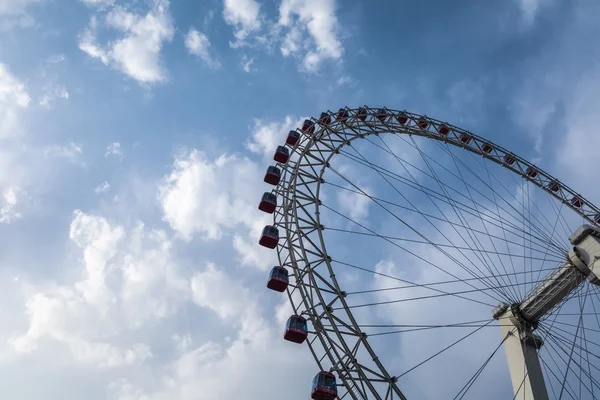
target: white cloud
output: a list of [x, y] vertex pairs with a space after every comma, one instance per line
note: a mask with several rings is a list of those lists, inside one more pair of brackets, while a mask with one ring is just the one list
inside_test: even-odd
[[112, 66], [141, 83], [152, 83], [165, 81], [167, 77], [167, 72], [162, 63], [160, 55], [164, 43], [172, 40], [174, 33], [174, 28], [171, 16], [169, 12], [169, 2], [165, 0], [155, 0], [151, 9], [145, 16], [129, 12], [125, 8], [116, 6], [107, 14], [105, 22], [107, 28], [115, 29], [123, 34], [122, 38], [109, 42], [106, 46], [102, 46], [97, 43], [96, 34], [98, 23], [95, 17], [91, 19], [89, 27], [82, 33], [79, 39], [79, 48], [90, 56], [99, 59], [103, 64]]
[[66, 60], [66, 56], [64, 54], [60, 53], [58, 54], [53, 55], [49, 57], [48, 56], [47, 62], [51, 64], [55, 64], [58, 63], [63, 62]]
[[189, 240], [195, 233], [199, 233], [206, 239], [219, 239], [225, 229], [230, 229], [240, 225], [253, 228], [256, 232], [260, 225], [259, 213], [256, 208], [260, 199], [260, 186], [262, 172], [257, 165], [248, 159], [235, 156], [224, 155], [212, 160], [200, 151], [193, 150], [176, 158], [172, 173], [164, 178], [159, 190], [159, 199], [163, 208], [164, 218], [182, 237]]
[[209, 40], [206, 35], [200, 32], [193, 28], [190, 29], [185, 37], [185, 45], [189, 53], [200, 58], [211, 68], [219, 68], [220, 64], [218, 61], [214, 60], [209, 51], [211, 45]]
[[260, 30], [261, 26], [260, 4], [255, 0], [224, 0], [223, 3], [224, 8], [223, 12], [223, 16], [226, 22], [235, 27], [234, 36], [236, 37], [238, 45], [239, 44], [243, 43], [251, 33], [254, 33]]
[[79, 0], [82, 2], [87, 6], [91, 8], [100, 9], [105, 9], [110, 7], [114, 5], [115, 4], [115, 0]]
[[44, 149], [44, 154], [46, 157], [57, 158], [64, 158], [72, 162], [77, 162], [82, 154], [83, 150], [81, 146], [72, 142], [66, 145], [55, 145], [49, 146]]
[[40, 106], [49, 107], [50, 102], [61, 99], [67, 100], [69, 98], [69, 94], [64, 86], [57, 85], [46, 89], [45, 93], [40, 97], [38, 101]]
[[5, 191], [3, 196], [4, 198], [4, 204], [0, 210], [0, 223], [9, 224], [15, 219], [19, 219], [23, 216], [16, 209], [18, 202], [18, 190], [12, 188]]
[[111, 185], [107, 182], [106, 181], [98, 185], [94, 190], [94, 192], [98, 194], [101, 193], [105, 193], [109, 191], [111, 187]]
[[252, 71], [256, 71], [256, 69], [252, 69], [252, 66], [254, 62], [254, 58], [249, 58], [248, 56], [244, 55], [242, 59], [242, 69], [247, 73], [251, 72]]
[[39, 3], [43, 2], [43, 0], [0, 0], [0, 15], [14, 15], [23, 13], [28, 6], [32, 4]]
[[120, 143], [118, 142], [112, 142], [107, 145], [107, 148], [105, 153], [105, 157], [114, 156], [122, 156], [122, 152]]
[[0, 139], [17, 134], [19, 129], [18, 112], [22, 109], [27, 108], [31, 99], [25, 88], [24, 84], [20, 81], [11, 73], [6, 65], [0, 63]]
[[25, 332], [12, 338], [10, 342], [18, 352], [33, 353], [49, 343], [43, 339], [66, 347], [75, 362], [102, 367], [122, 366], [141, 363], [153, 356], [152, 351], [142, 336], [131, 336], [143, 325], [160, 320], [173, 313], [189, 295], [190, 289], [185, 279], [181, 276], [171, 258], [169, 241], [163, 231], [146, 230], [142, 223], [129, 230], [119, 225], [112, 224], [104, 218], [76, 211], [70, 228], [69, 238], [82, 252], [82, 270], [73, 275], [83, 277], [70, 285], [33, 287], [26, 305], [29, 322]]
[[528, 25], [534, 22], [536, 16], [540, 5], [538, 0], [515, 0], [522, 13], [524, 23]]
[[280, 12], [279, 24], [290, 29], [286, 35], [281, 50], [284, 56], [298, 53], [305, 49], [302, 31], [308, 32], [312, 42], [303, 58], [303, 69], [309, 72], [314, 72], [318, 70], [322, 62], [327, 59], [334, 60], [342, 59], [343, 47], [337, 35], [340, 29], [338, 20], [335, 14], [335, 0], [282, 0], [279, 10]]
[[[196, 273], [192, 278], [191, 284], [193, 301], [199, 305], [199, 306], [209, 308], [218, 314], [220, 318], [227, 319], [240, 316], [247, 310], [256, 307], [250, 303], [250, 296], [248, 290], [243, 287], [243, 285], [227, 276], [228, 275], [216, 267], [213, 263], [209, 263], [204, 271]], [[231, 293], [237, 293], [233, 297]]]
[[344, 86], [345, 85], [350, 86], [354, 86], [357, 82], [355, 79], [349, 76], [342, 76], [337, 80], [337, 84], [340, 86]]
[[271, 158], [277, 146], [285, 143], [289, 130], [294, 130], [300, 126], [306, 117], [302, 117], [297, 120], [290, 116], [286, 116], [282, 122], [271, 122], [265, 123], [261, 120], [255, 120], [255, 124], [252, 131], [251, 139], [246, 142], [246, 148], [252, 152], [258, 154], [262, 154], [267, 157]]

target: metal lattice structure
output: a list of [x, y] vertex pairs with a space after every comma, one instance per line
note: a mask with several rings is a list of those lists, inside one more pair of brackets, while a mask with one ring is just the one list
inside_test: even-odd
[[[295, 312], [308, 318], [312, 326], [308, 339], [309, 348], [320, 370], [328, 369], [339, 378], [339, 386], [344, 388], [338, 397], [357, 400], [370, 399], [407, 399], [398, 385], [398, 379], [387, 370], [369, 343], [369, 338], [355, 319], [346, 301], [347, 294], [339, 284], [323, 235], [326, 228], [321, 221], [322, 203], [320, 196], [332, 158], [356, 140], [373, 135], [413, 135], [453, 145], [480, 156], [513, 172], [543, 190], [594, 226], [600, 224], [600, 209], [579, 194], [536, 166], [506, 149], [472, 133], [447, 123], [422, 115], [384, 108], [370, 108], [365, 106], [357, 109], [347, 108], [322, 114], [320, 118], [311, 120], [313, 125], [303, 130], [299, 129], [300, 141], [290, 148], [290, 160], [277, 166], [281, 169], [281, 180], [273, 191], [281, 201], [274, 214], [274, 225], [283, 233], [277, 247], [280, 265], [293, 272], [293, 284], [288, 289], [288, 295]], [[358, 160], [369, 166], [369, 160]]]

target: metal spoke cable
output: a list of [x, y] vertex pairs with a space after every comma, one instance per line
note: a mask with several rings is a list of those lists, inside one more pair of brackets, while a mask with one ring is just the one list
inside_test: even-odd
[[490, 356], [485, 360], [483, 364], [469, 380], [465, 385], [454, 398], [454, 400], [461, 399], [466, 395], [485, 368], [504, 343], [511, 333], [507, 333], [503, 339], [494, 350]]
[[[429, 242], [432, 242], [430, 240], [414, 228], [384, 206], [376, 201], [374, 202], [384, 209], [391, 215], [404, 225], [421, 237]], [[433, 247], [438, 249], [441, 253], [445, 255], [466, 271], [472, 274], [473, 277], [478, 276], [463, 264], [444, 250], [438, 247]], [[352, 185], [358, 190], [362, 192], [373, 200], [371, 196], [370, 196], [346, 178], [336, 170], [330, 166], [330, 169], [335, 173]], [[453, 274], [428, 261], [426, 262], [435, 268], [456, 278]], [[423, 258], [415, 255], [415, 253], [408, 250], [396, 244], [396, 246], [402, 248], [407, 252], [423, 260]], [[506, 295], [501, 292], [497, 292], [501, 297]]]
[[[426, 213], [415, 210], [409, 207], [403, 206], [397, 203], [376, 196], [370, 195], [373, 199], [386, 204], [421, 215], [428, 218], [437, 220], [446, 223], [452, 224], [459, 228], [470, 229], [466, 226], [452, 221], [448, 221], [442, 218]], [[328, 185], [352, 193], [367, 197], [368, 196], [358, 191], [331, 182], [327, 182]], [[523, 244], [490, 234], [490, 237], [504, 241], [508, 244], [520, 247], [523, 247]], [[530, 245], [524, 247], [530, 250], [545, 254], [547, 253], [547, 246], [536, 248]], [[557, 252], [551, 252], [554, 256], [562, 260], [565, 259], [566, 252], [559, 253]], [[475, 233], [485, 233], [482, 231], [471, 228], [470, 230]], [[497, 228], [502, 226], [486, 221]], [[524, 257], [520, 255], [511, 254], [512, 257]], [[515, 236], [520, 237], [513, 232], [508, 231]], [[473, 212], [471, 215], [475, 215]]]
[[[376, 170], [382, 169], [386, 172], [379, 172], [393, 179], [397, 180], [410, 187], [415, 188], [415, 185], [411, 182], [406, 182], [406, 178], [397, 176], [393, 176], [396, 174], [374, 164], [369, 162], [364, 163], [361, 161], [357, 161], [354, 155], [345, 154], [341, 152], [342, 155], [350, 156], [355, 161]], [[450, 205], [449, 201], [443, 200], [446, 196], [430, 189], [431, 188], [422, 188], [422, 190], [438, 200], [446, 203]], [[460, 206], [462, 210], [472, 215], [476, 215], [473, 209], [469, 206], [454, 199], [452, 202], [457, 206]], [[526, 233], [522, 228], [508, 221], [504, 220], [504, 224], [510, 226], [514, 229]], [[566, 254], [565, 250], [561, 247], [553, 243], [552, 247], [560, 254]], [[485, 213], [485, 217], [497, 221], [501, 221], [503, 220], [501, 216], [494, 217], [496, 216]], [[545, 239], [536, 237], [536, 241], [545, 246], [548, 244]], [[484, 209], [491, 212], [487, 207], [478, 203], [479, 206]], [[412, 212], [422, 213], [418, 210], [408, 209]], [[464, 194], [458, 192], [458, 194], [464, 197]], [[452, 190], [456, 192], [456, 189], [450, 188]], [[516, 235], [513, 231], [512, 233]]]
[[[419, 284], [408, 285], [385, 288], [345, 292], [349, 295], [389, 291], [394, 290], [407, 289], [419, 287], [424, 287], [424, 288], [432, 286], [449, 284], [460, 283], [467, 281], [479, 280], [479, 278], [464, 278], [466, 279], [454, 280], [450, 280], [435, 282]], [[376, 272], [378, 271], [368, 270], [366, 271], [378, 275], [382, 275], [385, 277], [390, 277], [390, 276]], [[528, 272], [516, 272], [514, 273], [510, 273], [510, 275], [522, 275]], [[392, 276], [391, 278], [403, 281], [402, 279]], [[553, 271], [555, 268], [549, 268], [545, 271]], [[567, 314], [560, 314], [563, 315], [569, 315]]]
[[[420, 148], [415, 141], [415, 139], [411, 136], [410, 138], [416, 148], [424, 161], [441, 190], [448, 195], [447, 191], [445, 191], [440, 179], [439, 178], [424, 155]], [[476, 205], [468, 185], [467, 185], [457, 164], [454, 161], [454, 163], [467, 192], [469, 199], [471, 200], [480, 220], [481, 220], [481, 214]], [[492, 274], [491, 268], [494, 264], [489, 254], [483, 254], [480, 252], [481, 257], [478, 257], [481, 262], [483, 262]], [[473, 235], [468, 229], [467, 231], [469, 236], [475, 246], [478, 250], [484, 247], [483, 246], [477, 235]], [[470, 228], [470, 225], [468, 221], [460, 211], [459, 213], [452, 203], [452, 207], [456, 215], [462, 223], [466, 225]], [[510, 297], [507, 292], [507, 298], [510, 298], [514, 303], [518, 297], [517, 294], [513, 287], [512, 295], [515, 297]], [[487, 234], [489, 237], [489, 231], [487, 231], [487, 227], [483, 224]], [[506, 283], [503, 278], [502, 279], [504, 283]], [[504, 272], [507, 272], [504, 267]]]
[[[420, 284], [413, 282], [400, 278], [386, 274], [371, 270], [358, 266], [347, 263], [337, 260], [331, 260], [333, 262], [350, 267], [356, 269], [371, 273], [391, 279], [406, 283], [410, 285], [414, 285], [416, 287], [420, 287], [429, 289], [435, 292], [459, 298], [487, 306], [494, 307], [494, 305], [474, 299], [459, 295], [455, 293], [451, 293], [438, 289], [432, 288], [433, 284]], [[455, 277], [459, 283], [465, 280]], [[478, 280], [478, 278], [473, 278], [474, 280]], [[489, 296], [494, 300], [493, 296]], [[476, 290], [480, 291], [479, 289]]]
[[[522, 258], [524, 257], [528, 259], [542, 261], [552, 261], [557, 262], [564, 261], [561, 259], [555, 259], [549, 260], [543, 257], [538, 257], [518, 255], [514, 255], [497, 251], [496, 249], [492, 250], [486, 250], [482, 249], [478, 250], [468, 247], [455, 246], [451, 244], [433, 243], [412, 239], [383, 235], [378, 235], [369, 233], [353, 231], [348, 229], [326, 227], [326, 230], [347, 233], [366, 236], [375, 236], [388, 239], [419, 244], [432, 244], [436, 246], [453, 248], [468, 251], [479, 252], [499, 255], [510, 256], [518, 258]], [[504, 270], [505, 274], [495, 274], [492, 276], [510, 276], [509, 272]]]
[[491, 324], [495, 320], [491, 319], [486, 325], [481, 326], [459, 339], [455, 341], [441, 350], [409, 369], [401, 374], [397, 376], [398, 379], [404, 376], [434, 358], [456, 345], [471, 336], [478, 332], [482, 329], [487, 325]]
[[[412, 255], [417, 258], [438, 270], [447, 274], [451, 276], [456, 279], [460, 279], [457, 276], [441, 268], [435, 264], [413, 252], [398, 244], [388, 239], [382, 238], [384, 240]], [[354, 221], [348, 217], [325, 205], [321, 205], [339, 215], [352, 221]], [[381, 237], [379, 234], [359, 223], [355, 221], [354, 222], [358, 225], [372, 233], [373, 233]], [[414, 231], [420, 236], [424, 239], [431, 243], [425, 236], [421, 234], [409, 225], [407, 225], [410, 229]], [[464, 270], [471, 274], [474, 278], [478, 276], [464, 266], [463, 267], [460, 263], [459, 266], [462, 266]], [[501, 301], [497, 298], [488, 294], [491, 297], [495, 300], [499, 302]], [[445, 251], [440, 248], [440, 252], [447, 254]], [[468, 285], [474, 288], [476, 287], [468, 283]], [[501, 297], [503, 293], [499, 293]], [[390, 214], [395, 215], [395, 214], [390, 212]], [[338, 172], [332, 169], [336, 173]], [[449, 258], [452, 259], [450, 255]], [[380, 206], [384, 208], [386, 207]]]
[[[418, 209], [401, 191], [380, 173], [378, 174], [408, 203], [416, 210]], [[468, 270], [466, 266], [448, 253], [439, 247], [434, 246], [436, 249], [449, 258], [462, 268]], [[431, 241], [407, 223], [403, 220], [397, 217], [392, 213], [393, 216], [410, 229], [428, 241]], [[426, 218], [427, 222], [440, 234], [449, 242], [453, 244], [452, 242], [436, 225]], [[479, 271], [479, 273], [483, 274], [480, 268], [460, 250], [457, 251], [470, 262], [473, 267]], [[499, 290], [498, 293], [505, 298], [511, 298], [508, 294], [502, 290]], [[447, 219], [442, 210], [432, 200], [432, 202], [445, 219]], [[364, 156], [355, 148], [351, 148], [364, 160], [368, 162]], [[420, 186], [408, 170], [405, 169], [416, 184]], [[462, 236], [454, 226], [453, 228], [462, 239]], [[488, 267], [489, 272], [493, 275], [493, 271]], [[396, 160], [402, 164], [396, 156]], [[497, 283], [499, 284], [497, 277], [496, 279]], [[385, 209], [387, 208], [381, 206]]]

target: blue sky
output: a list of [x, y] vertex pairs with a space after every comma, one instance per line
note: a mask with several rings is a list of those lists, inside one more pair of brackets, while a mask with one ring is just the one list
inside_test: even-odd
[[[585, 0], [579, 2], [523, 0], [496, 2], [462, 1], [210, 0], [199, 1], [137, 0], [0, 0], [0, 240], [0, 289], [3, 295], [0, 329], [0, 391], [9, 399], [152, 399], [281, 398], [304, 399], [316, 369], [307, 348], [283, 342], [280, 331], [291, 310], [285, 299], [265, 290], [265, 275], [275, 261], [274, 254], [255, 245], [258, 231], [269, 220], [255, 209], [264, 188], [262, 176], [275, 146], [306, 117], [345, 106], [383, 106], [425, 114], [477, 133], [536, 163], [597, 204], [600, 198], [595, 169], [590, 164], [600, 143], [597, 93], [600, 89], [599, 4]], [[373, 255], [372, 267], [397, 268], [384, 262], [394, 251], [386, 249]], [[406, 385], [425, 398], [435, 398], [437, 391], [419, 392], [419, 375]], [[349, 207], [337, 198], [339, 208]], [[357, 284], [349, 274], [348, 285]]]

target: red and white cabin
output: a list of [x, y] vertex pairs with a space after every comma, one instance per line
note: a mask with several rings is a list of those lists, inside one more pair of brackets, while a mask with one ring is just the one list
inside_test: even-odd
[[263, 246], [268, 248], [273, 249], [277, 246], [279, 239], [278, 229], [275, 227], [267, 224], [263, 230], [261, 236], [259, 240], [259, 244]]
[[275, 186], [279, 184], [281, 177], [281, 171], [275, 166], [269, 166], [267, 169], [264, 179], [264, 182]]
[[277, 196], [273, 193], [269, 192], [265, 192], [262, 196], [261, 202], [259, 204], [258, 209], [266, 213], [272, 214], [275, 210], [277, 206]]

